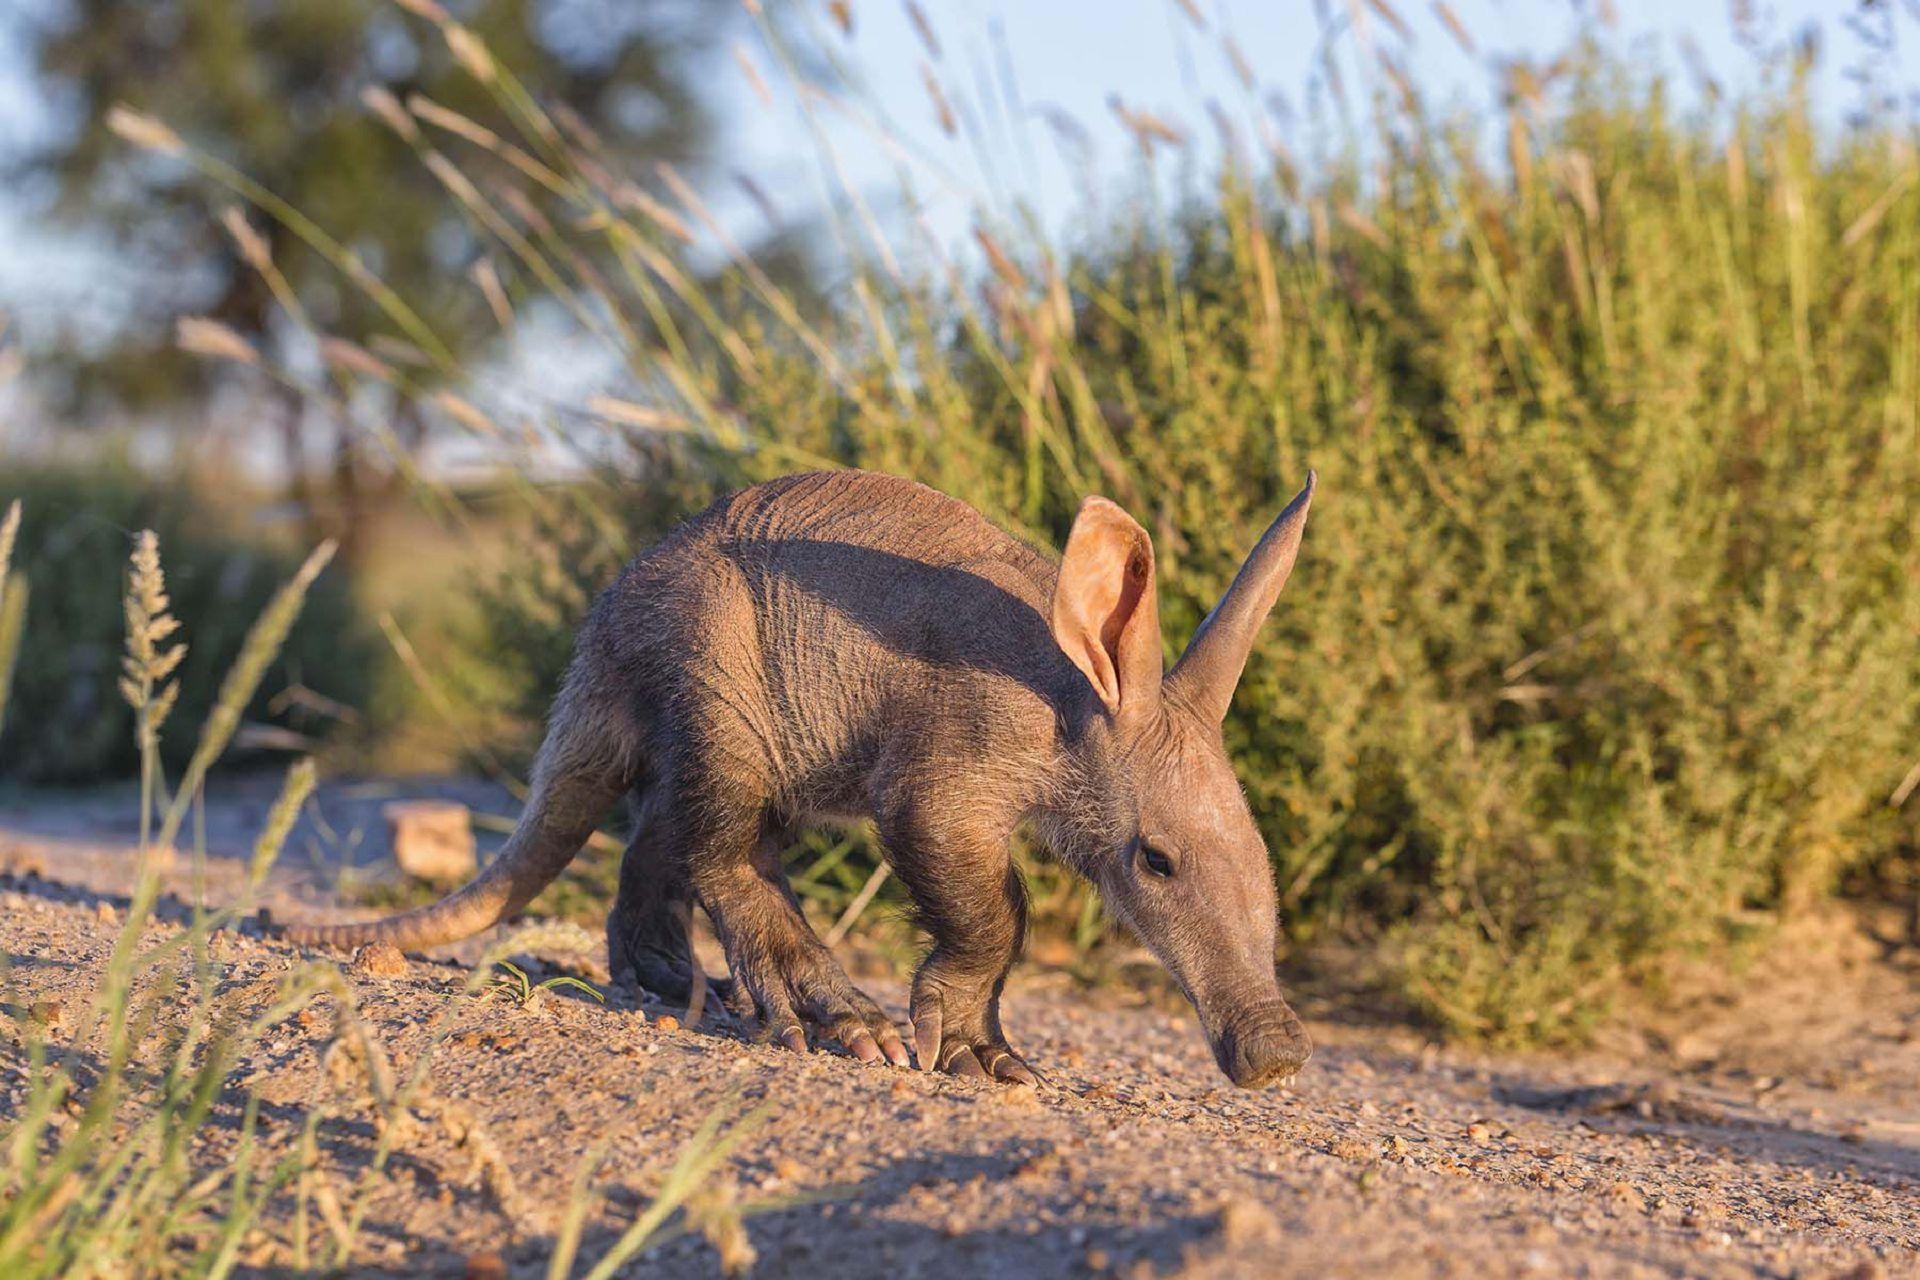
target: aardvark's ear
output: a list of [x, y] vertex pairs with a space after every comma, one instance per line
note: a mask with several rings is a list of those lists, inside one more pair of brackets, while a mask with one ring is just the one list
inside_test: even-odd
[[1119, 506], [1099, 496], [1085, 499], [1070, 533], [1051, 606], [1051, 626], [1057, 644], [1088, 679], [1111, 715], [1131, 719], [1152, 711], [1161, 694], [1162, 656], [1157, 610], [1153, 548], [1148, 533]]
[[1167, 681], [1197, 712], [1223, 721], [1260, 628], [1287, 583], [1298, 554], [1316, 484], [1316, 474], [1309, 469], [1304, 487], [1278, 516], [1248, 556], [1229, 588], [1211, 613], [1203, 620]]

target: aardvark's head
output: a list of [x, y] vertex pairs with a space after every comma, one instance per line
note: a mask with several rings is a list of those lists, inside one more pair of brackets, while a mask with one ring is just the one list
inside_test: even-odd
[[1103, 497], [1086, 499], [1071, 530], [1051, 608], [1051, 627], [1061, 648], [1088, 679], [1105, 712], [1073, 749], [1086, 785], [1059, 837], [1065, 853], [1096, 881], [1107, 904], [1163, 962], [1197, 1008], [1219, 1066], [1236, 1085], [1252, 1088], [1293, 1077], [1311, 1055], [1310, 1038], [1280, 992], [1275, 972], [1276, 900], [1268, 854], [1223, 745], [1222, 724], [1258, 629], [1283, 589], [1298, 552], [1315, 482], [1310, 472], [1306, 486], [1265, 533], [1171, 672], [1163, 674], [1152, 543], [1142, 526]]

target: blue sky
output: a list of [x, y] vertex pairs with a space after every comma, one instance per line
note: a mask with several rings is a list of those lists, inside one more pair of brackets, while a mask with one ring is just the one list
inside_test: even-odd
[[[1244, 138], [1273, 125], [1275, 94], [1291, 107], [1296, 150], [1311, 140], [1310, 115], [1336, 118], [1317, 67], [1325, 32], [1312, 0], [1191, 0], [1204, 29], [1174, 0], [922, 0], [941, 53], [930, 55], [901, 0], [852, 0], [852, 37], [833, 30], [824, 0], [800, 0], [818, 38], [863, 87], [845, 109], [816, 105], [817, 134], [756, 35], [743, 27], [738, 57], [719, 62], [712, 91], [730, 120], [724, 168], [749, 175], [785, 219], [818, 207], [834, 166], [885, 215], [898, 191], [902, 154], [937, 240], [961, 245], [980, 211], [1004, 216], [1022, 199], [1052, 235], [1070, 237], [1091, 219], [1088, 196], [1110, 197], [1137, 181], [1137, 153], [1111, 105], [1116, 94], [1129, 110], [1148, 110], [1187, 133], [1193, 145], [1160, 159], [1163, 187], [1209, 171], [1220, 155], [1208, 104], [1215, 101]], [[1552, 56], [1586, 30], [1640, 65], [1683, 69], [1682, 38], [1695, 42], [1700, 62], [1735, 93], [1753, 87], [1756, 61], [1737, 39], [1732, 10], [1751, 9], [1760, 40], [1776, 47], [1810, 24], [1822, 30], [1825, 48], [1816, 89], [1823, 116], [1837, 126], [1861, 95], [1845, 74], [1865, 49], [1839, 22], [1849, 0], [1547, 0], [1451, 0], [1451, 8], [1476, 42], [1471, 54], [1450, 34], [1433, 0], [1323, 0], [1341, 24], [1335, 45], [1350, 93], [1364, 95], [1374, 50], [1387, 49], [1438, 107], [1495, 117], [1497, 62]], [[0, 192], [0, 313], [11, 313], [29, 339], [75, 317], [105, 321], [138, 268], [89, 235], [36, 225]], [[19, 17], [43, 0], [0, 0], [0, 148], [18, 147], [54, 118], [36, 98], [15, 33]], [[714, 193], [727, 221], [749, 239], [765, 215], [741, 187], [722, 179]], [[1901, 57], [1920, 27], [1901, 7], [1912, 0], [1891, 0], [1901, 38], [1879, 67], [1890, 84], [1910, 85]], [[973, 129], [957, 139], [944, 137], [923, 78], [930, 69]], [[1086, 132], [1088, 164], [1070, 163], [1049, 120], [1065, 116]], [[1251, 94], [1236, 80], [1221, 41], [1230, 35], [1260, 82]], [[1405, 22], [1404, 34], [1382, 16], [1389, 8]], [[773, 95], [769, 107], [754, 77]]]
[[[1134, 170], [1134, 148], [1110, 104], [1116, 93], [1129, 109], [1148, 109], [1187, 132], [1203, 172], [1218, 155], [1208, 103], [1216, 101], [1244, 135], [1270, 114], [1265, 99], [1276, 90], [1302, 119], [1317, 104], [1330, 120], [1335, 108], [1315, 70], [1324, 39], [1314, 0], [1196, 0], [1204, 31], [1172, 0], [931, 0], [922, 4], [942, 48], [936, 64], [914, 30], [904, 3], [857, 2], [852, 39], [831, 39], [863, 82], [867, 109], [953, 177], [950, 184], [933, 178], [935, 164], [922, 165], [919, 188], [943, 233], [966, 227], [969, 203], [1019, 193], [1029, 197], [1050, 229], [1071, 231], [1089, 185], [1061, 156], [1045, 114], [1059, 108], [1085, 128], [1091, 141], [1094, 190], [1109, 193]], [[1641, 65], [1684, 70], [1683, 42], [1691, 41], [1702, 64], [1733, 93], [1754, 87], [1757, 60], [1740, 43], [1728, 0], [1613, 0], [1614, 22], [1599, 21], [1594, 0], [1453, 0], [1450, 8], [1476, 44], [1471, 54], [1451, 35], [1432, 0], [1392, 0], [1407, 34], [1394, 29], [1367, 0], [1326, 0], [1326, 9], [1345, 17], [1335, 44], [1349, 93], [1364, 93], [1368, 48], [1390, 52], [1436, 105], [1496, 115], [1495, 65], [1506, 60], [1550, 58], [1587, 31]], [[784, 202], [817, 194], [815, 149], [781, 92], [772, 111], [762, 106], [745, 73], [728, 65], [740, 165]], [[1775, 48], [1811, 25], [1822, 32], [1826, 49], [1817, 88], [1823, 115], [1837, 125], [1861, 97], [1844, 72], [1864, 50], [1836, 18], [1851, 7], [1843, 0], [1753, 0], [1750, 31]], [[861, 128], [841, 123], [829, 131], [854, 184], [884, 191], [894, 187], [894, 164]], [[982, 146], [943, 137], [922, 75], [927, 67], [974, 104]], [[1255, 95], [1242, 89], [1222, 48], [1230, 35], [1260, 80]], [[1882, 69], [1894, 83], [1907, 84], [1897, 44]], [[1016, 95], [1022, 112], [986, 108]], [[1898, 34], [1920, 31], [1908, 20]]]

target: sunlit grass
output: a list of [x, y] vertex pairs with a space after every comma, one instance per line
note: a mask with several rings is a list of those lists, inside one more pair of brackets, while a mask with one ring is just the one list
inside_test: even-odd
[[21, 516], [21, 503], [15, 500], [0, 521], [0, 726], [4, 725], [9, 692], [23, 634], [27, 601], [27, 589], [24, 577], [14, 577], [11, 572], [11, 561]]
[[[390, 1157], [426, 1125], [443, 1127], [474, 1155], [497, 1202], [519, 1212], [511, 1171], [476, 1114], [431, 1089], [434, 1052], [460, 1024], [461, 1007], [449, 1006], [403, 1076], [358, 1010], [354, 989], [334, 964], [299, 960], [256, 1006], [223, 985], [218, 940], [245, 921], [316, 781], [311, 761], [294, 764], [253, 848], [239, 901], [163, 919], [161, 892], [172, 841], [294, 621], [329, 548], [316, 552], [267, 607], [222, 686], [184, 777], [170, 789], [159, 762], [161, 737], [176, 698], [182, 626], [171, 612], [157, 538], [136, 537], [123, 599], [127, 630], [123, 691], [135, 708], [142, 763], [142, 839], [133, 892], [95, 990], [75, 1008], [44, 999], [9, 967], [1, 1054], [23, 1082], [22, 1099], [0, 1126], [0, 1273], [10, 1277], [224, 1276], [239, 1270], [337, 1271], [354, 1263], [368, 1212], [387, 1182]], [[294, 1139], [262, 1132], [261, 1100], [239, 1077], [243, 1064], [294, 1021], [317, 1012], [330, 1019], [334, 1034], [318, 1053], [330, 1093], [305, 1108]], [[617, 1239], [606, 1257], [623, 1259], [648, 1243], [750, 1132], [750, 1124], [716, 1111], [670, 1172], [661, 1192]], [[580, 931], [550, 925], [505, 938], [471, 973], [465, 992], [485, 997], [506, 957], [526, 949], [582, 949]], [[357, 1173], [344, 1172], [324, 1156], [338, 1121], [372, 1119], [373, 1149]], [[593, 1205], [583, 1177], [567, 1210], [570, 1235], [555, 1276], [571, 1275], [581, 1226]], [[522, 976], [521, 1004], [558, 985], [587, 986], [567, 977], [532, 985]], [[0, 525], [0, 553], [11, 539], [18, 511]]]

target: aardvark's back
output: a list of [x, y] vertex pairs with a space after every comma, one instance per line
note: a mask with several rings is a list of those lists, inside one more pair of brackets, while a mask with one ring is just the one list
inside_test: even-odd
[[711, 507], [632, 565], [602, 599], [580, 641], [592, 662], [624, 676], [644, 736], [671, 755], [684, 743], [658, 741], [692, 732], [732, 770], [760, 776], [777, 797], [809, 792], [800, 809], [831, 809], [855, 803], [855, 796], [821, 794], [859, 785], [861, 772], [896, 731], [972, 719], [982, 735], [1011, 716], [1045, 723], [1081, 680], [1051, 638], [1046, 615], [1056, 569], [1050, 561], [953, 498], [909, 481], [873, 473], [827, 472], [792, 476], [747, 489]]

